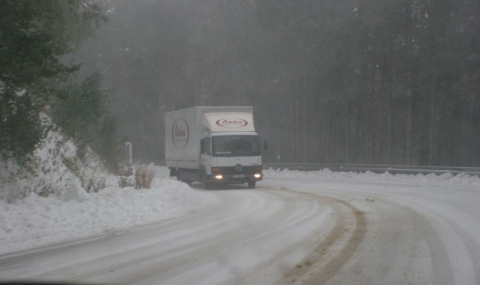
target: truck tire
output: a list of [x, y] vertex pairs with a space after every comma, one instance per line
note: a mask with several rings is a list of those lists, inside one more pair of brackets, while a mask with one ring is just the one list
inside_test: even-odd
[[255, 181], [252, 181], [248, 182], [248, 188], [253, 189], [255, 188], [256, 184], [256, 182]]
[[184, 179], [182, 176], [182, 172], [183, 173], [179, 168], [176, 172], [177, 180], [178, 181], [182, 182], [188, 185], [189, 187], [192, 183], [192, 181]]
[[211, 188], [211, 183], [207, 182], [207, 175], [203, 175], [202, 181], [203, 183], [204, 189], [207, 190]]
[[180, 169], [177, 169], [176, 171], [176, 175], [177, 181], [178, 181], [182, 182], [182, 178], [181, 173], [182, 173]]

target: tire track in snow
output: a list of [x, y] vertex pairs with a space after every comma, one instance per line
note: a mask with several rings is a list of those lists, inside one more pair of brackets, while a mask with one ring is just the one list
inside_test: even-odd
[[283, 284], [287, 283], [292, 284], [322, 284], [333, 277], [338, 269], [354, 254], [356, 249], [364, 238], [367, 224], [365, 214], [352, 205], [344, 201], [326, 196], [315, 195], [317, 199], [327, 201], [332, 204], [338, 219], [334, 227], [320, 244], [313, 249], [311, 254], [284, 275], [284, 280]]
[[[291, 185], [295, 190], [307, 193], [321, 193], [327, 199], [331, 199], [351, 209], [343, 214], [352, 217], [358, 222], [355, 229], [356, 233], [351, 235], [349, 241], [342, 245], [340, 240], [345, 239], [347, 235], [342, 233], [341, 229], [346, 227], [345, 217], [319, 246], [313, 250], [312, 254], [301, 263], [287, 273], [283, 284], [415, 284], [464, 284], [464, 282], [456, 283], [454, 269], [450, 261], [446, 242], [433, 224], [439, 217], [435, 214], [433, 219], [428, 217], [408, 205], [400, 202], [387, 195], [371, 194], [357, 192], [341, 191], [334, 189], [319, 188], [310, 186], [306, 187]], [[474, 267], [478, 262], [476, 250], [478, 246], [469, 234], [459, 232], [459, 237], [471, 250], [468, 254]], [[368, 204], [376, 206], [361, 215], [354, 213], [359, 209], [351, 204], [360, 205], [361, 209], [368, 208]], [[386, 252], [384, 256], [378, 256], [369, 252], [373, 250]], [[332, 253], [336, 256], [329, 262], [324, 262]], [[478, 278], [478, 269], [474, 269], [474, 281]], [[452, 221], [452, 229], [459, 228]], [[330, 238], [338, 241], [329, 243]], [[380, 262], [371, 261], [378, 258]], [[374, 247], [381, 244], [380, 249]]]

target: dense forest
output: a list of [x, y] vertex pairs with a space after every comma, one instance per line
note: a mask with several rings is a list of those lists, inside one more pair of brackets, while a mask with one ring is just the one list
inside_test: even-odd
[[36, 1], [24, 0], [2, 0], [0, 4], [0, 162], [6, 163], [6, 169], [13, 168], [11, 162], [19, 163], [29, 171], [34, 169], [37, 162], [31, 154], [45, 144], [48, 133], [60, 129], [65, 142], [71, 139], [79, 146], [77, 154], [88, 152], [88, 147], [100, 155], [107, 164], [114, 165], [119, 155], [116, 150], [118, 143], [116, 118], [109, 114], [107, 107], [107, 95], [103, 88], [101, 76], [94, 72], [90, 74], [83, 72], [79, 75], [80, 64], [66, 64], [61, 61], [62, 57], [72, 52], [84, 40], [93, 36], [95, 31], [107, 18], [97, 2], [78, 0], [40, 0]]
[[135, 160], [158, 161], [164, 157], [164, 114], [168, 111], [202, 105], [250, 105], [254, 107], [257, 131], [270, 142], [263, 161], [282, 162], [376, 163], [382, 164], [480, 166], [480, 2], [476, 0], [344, 0], [309, 0], [305, 1], [283, 0], [243, 1], [210, 0], [200, 1], [188, 0], [130, 1], [103, 1], [109, 19], [98, 32], [95, 39], [84, 42], [74, 55], [64, 59], [70, 62], [83, 62], [84, 73], [100, 70], [104, 78], [104, 87], [110, 90], [109, 110], [118, 117], [120, 134], [133, 143]]

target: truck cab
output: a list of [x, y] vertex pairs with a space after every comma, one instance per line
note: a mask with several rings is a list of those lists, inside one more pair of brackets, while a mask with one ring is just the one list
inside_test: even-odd
[[225, 132], [215, 133], [205, 132], [201, 141], [200, 149], [201, 147], [202, 182], [205, 184], [220, 184], [247, 183], [250, 188], [254, 188], [257, 181], [263, 180], [262, 169], [260, 138], [256, 132]]

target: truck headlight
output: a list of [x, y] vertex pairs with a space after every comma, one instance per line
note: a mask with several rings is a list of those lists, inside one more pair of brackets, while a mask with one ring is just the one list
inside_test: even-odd
[[223, 175], [219, 174], [217, 174], [216, 176], [215, 174], [215, 179], [219, 180], [223, 179]]
[[261, 178], [262, 175], [258, 173], [256, 173], [255, 175], [254, 173], [254, 178]]

